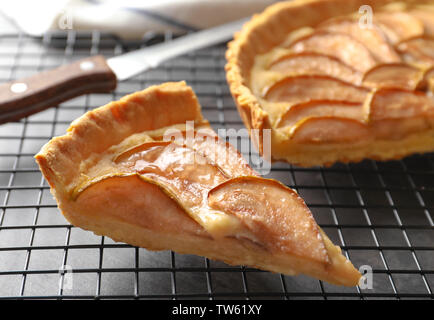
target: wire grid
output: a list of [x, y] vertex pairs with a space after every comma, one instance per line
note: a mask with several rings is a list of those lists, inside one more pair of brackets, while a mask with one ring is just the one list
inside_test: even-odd
[[[434, 169], [433, 154], [417, 155], [398, 161], [378, 163], [368, 160], [355, 164], [337, 164], [330, 168], [300, 168], [281, 163], [273, 164], [271, 172], [265, 176], [277, 179], [298, 191], [311, 209], [318, 223], [335, 243], [341, 246], [345, 255], [351, 259], [355, 266], [368, 265], [373, 268], [373, 289], [349, 288], [339, 287], [304, 276], [290, 277], [243, 267], [230, 266], [198, 256], [177, 254], [169, 251], [153, 252], [119, 243], [72, 226], [61, 215], [33, 159], [34, 154], [53, 136], [64, 134], [70, 122], [88, 110], [150, 85], [168, 81], [185, 80], [195, 89], [203, 108], [203, 112], [215, 129], [243, 128], [226, 83], [224, 71], [225, 43], [174, 59], [157, 68], [124, 82], [112, 94], [91, 94], [77, 98], [19, 121], [0, 126], [0, 298], [98, 299], [111, 298], [154, 299], [391, 299], [422, 298], [433, 299], [434, 275], [434, 238], [432, 213], [434, 209]], [[0, 82], [8, 81], [19, 78], [94, 54], [102, 54], [109, 57], [162, 39], [151, 34], [138, 43], [125, 43], [112, 36], [98, 33], [78, 34], [72, 31], [66, 34], [47, 34], [40, 38], [31, 38], [21, 34], [3, 36], [0, 40]], [[162, 40], [168, 40], [173, 36], [167, 33]], [[69, 277], [72, 268], [72, 287]]]

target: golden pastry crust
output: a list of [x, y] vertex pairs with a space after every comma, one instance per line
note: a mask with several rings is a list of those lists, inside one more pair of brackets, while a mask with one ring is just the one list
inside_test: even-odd
[[[51, 139], [35, 157], [64, 216], [74, 225], [120, 241], [154, 250], [173, 250], [180, 253], [195, 254], [224, 261], [234, 265], [241, 264], [287, 274], [303, 273], [335, 284], [351, 286], [357, 285], [361, 275], [318, 226], [308, 208], [297, 193], [276, 181], [259, 177], [232, 146], [220, 140], [203, 117], [196, 97], [190, 88], [182, 82], [154, 86], [89, 112], [73, 122], [66, 135]], [[167, 141], [162, 138], [168, 129], [182, 131], [181, 141]], [[228, 158], [211, 158], [214, 150], [220, 155], [227, 152]], [[194, 131], [185, 125], [186, 121], [194, 121]], [[197, 162], [191, 164], [187, 161], [191, 155]], [[196, 134], [192, 140], [187, 140], [190, 133]]]
[[[401, 136], [397, 137], [398, 127], [391, 128], [389, 133], [377, 132], [383, 123], [386, 127], [396, 120], [371, 120], [369, 103], [378, 88], [396, 86], [404, 91], [432, 89], [432, 63], [421, 43], [431, 36], [432, 24], [428, 18], [434, 16], [434, 2], [427, 0], [410, 0], [406, 1], [386, 0], [296, 0], [274, 4], [245, 24], [228, 45], [226, 71], [228, 84], [242, 119], [249, 130], [256, 129], [260, 134], [250, 135], [262, 155], [264, 151], [263, 129], [271, 129], [271, 160], [281, 160], [303, 166], [330, 165], [337, 161], [354, 162], [367, 158], [379, 160], [397, 159], [413, 153], [432, 151], [434, 147], [434, 102], [432, 98], [419, 103], [422, 111], [416, 116], [401, 116], [403, 121], [410, 120], [405, 125]], [[324, 126], [317, 139], [312, 130], [313, 122], [301, 122], [295, 127], [279, 128], [280, 118], [296, 103], [306, 103], [314, 100], [315, 93], [307, 92], [306, 101], [299, 101], [287, 96], [280, 102], [269, 103], [263, 90], [288, 79], [294, 82], [295, 77], [324, 77], [322, 68], [313, 76], [310, 69], [295, 60], [304, 61], [314, 55], [324, 60], [328, 54], [334, 54], [328, 58], [335, 64], [332, 77], [337, 81], [344, 81], [371, 91], [360, 106], [369, 114], [359, 121], [374, 133], [362, 143], [355, 135], [353, 140], [342, 141], [327, 139]], [[354, 29], [344, 28], [335, 22], [348, 23], [350, 17], [359, 12], [359, 7], [367, 5], [372, 7], [375, 27], [381, 24], [384, 30], [371, 29], [371, 35], [376, 42], [364, 44], [367, 48], [374, 47], [381, 38], [388, 36], [394, 39], [382, 49], [389, 62], [379, 61], [374, 52], [372, 63], [355, 70], [351, 76], [348, 72], [359, 67], [339, 57], [340, 50], [331, 50], [334, 41], [342, 46], [346, 42], [342, 40], [332, 39], [332, 35], [349, 38], [359, 45], [371, 38], [358, 38]], [[259, 66], [270, 68], [270, 62], [273, 69], [285, 68], [286, 75], [273, 72], [255, 74], [253, 70]], [[295, 141], [293, 133], [300, 130], [311, 131], [310, 139], [300, 140]], [[326, 51], [316, 50], [314, 39], [330, 46]], [[397, 30], [404, 30], [406, 38], [390, 28], [397, 20], [401, 24]], [[406, 78], [393, 82], [394, 73], [399, 74], [406, 70]], [[415, 15], [410, 18], [400, 16], [401, 7]], [[293, 59], [285, 64], [273, 65], [289, 55]], [[342, 122], [341, 127], [357, 132], [359, 125], [354, 124], [354, 129]], [[343, 102], [337, 95], [343, 93], [336, 90], [336, 97], [332, 95], [328, 99]], [[287, 88], [303, 87], [304, 83], [287, 84]], [[411, 131], [408, 127], [416, 127], [416, 123], [422, 123], [421, 129]], [[364, 63], [369, 58], [357, 51]], [[406, 24], [414, 24], [412, 29], [406, 28]], [[331, 121], [325, 119], [315, 125]], [[341, 60], [341, 66], [336, 65], [336, 60]], [[406, 106], [400, 106], [404, 115]], [[402, 60], [398, 60], [397, 53], [401, 54]], [[382, 11], [387, 6], [387, 13]], [[292, 68], [293, 74], [287, 73]], [[431, 74], [427, 81], [426, 74]], [[393, 52], [393, 46], [398, 53]], [[279, 94], [285, 91], [284, 87]]]

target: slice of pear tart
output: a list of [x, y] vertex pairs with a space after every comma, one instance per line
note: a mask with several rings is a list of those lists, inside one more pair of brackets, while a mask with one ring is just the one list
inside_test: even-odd
[[339, 285], [356, 286], [361, 275], [341, 253], [341, 249], [333, 244], [316, 223], [308, 207], [296, 192], [277, 181], [260, 177], [246, 162], [233, 146], [219, 139], [202, 115], [200, 106], [193, 90], [183, 82], [154, 86], [88, 112], [73, 122], [66, 135], [54, 138], [44, 146], [35, 158], [53, 193], [64, 216], [73, 225], [113, 239], [152, 250], [172, 250], [180, 253], [200, 255], [235, 265], [246, 265], [269, 271], [292, 275], [301, 273]]

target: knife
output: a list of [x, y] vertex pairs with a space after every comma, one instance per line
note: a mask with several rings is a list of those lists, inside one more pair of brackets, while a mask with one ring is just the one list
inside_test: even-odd
[[10, 121], [14, 121], [56, 105], [62, 102], [84, 94], [109, 92], [115, 89], [118, 81], [122, 81], [127, 79], [156, 66], [169, 59], [188, 52], [230, 40], [235, 32], [239, 30], [248, 18], [240, 20], [180, 37], [170, 41], [150, 46], [107, 59], [100, 55], [90, 57], [21, 79], [6, 83], [0, 84], [0, 124]]

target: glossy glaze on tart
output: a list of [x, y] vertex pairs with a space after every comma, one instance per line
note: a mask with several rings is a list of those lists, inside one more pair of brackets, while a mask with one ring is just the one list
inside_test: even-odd
[[[335, 162], [353, 162], [368, 158], [381, 160], [396, 159], [414, 153], [434, 151], [434, 0], [387, 1], [339, 0], [297, 0], [273, 5], [247, 23], [230, 44], [227, 53], [227, 80], [243, 121], [249, 129], [271, 130], [271, 155], [273, 160], [282, 160], [303, 166], [329, 165]], [[358, 11], [367, 6], [373, 10], [371, 23]], [[252, 136], [262, 153], [264, 140], [261, 135], [257, 140]]]
[[358, 284], [360, 274], [342, 254], [340, 248], [334, 245], [316, 223], [309, 209], [295, 191], [274, 180], [261, 178], [248, 165], [242, 156], [229, 144], [219, 139], [202, 115], [197, 99], [190, 87], [181, 82], [151, 87], [89, 112], [72, 123], [66, 135], [54, 138], [43, 147], [36, 159], [64, 216], [74, 225], [123, 242], [153, 250], [172, 250], [183, 253], [200, 255], [234, 264], [240, 264], [291, 275], [302, 273], [339, 285], [353, 286]]

